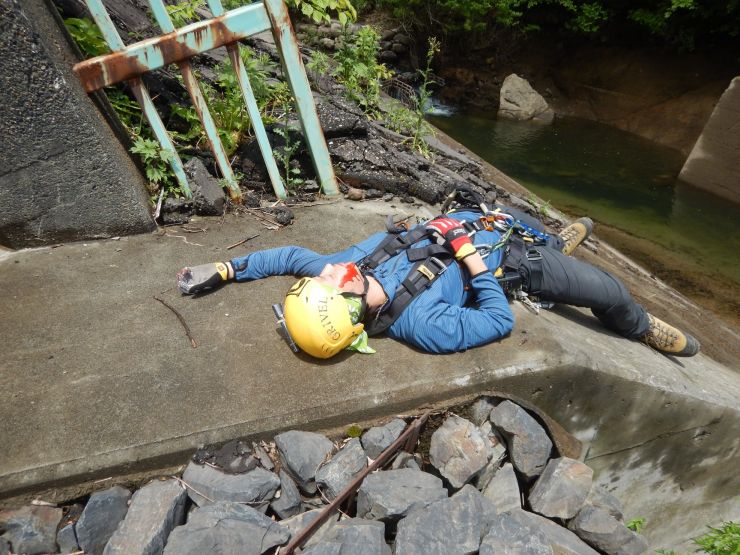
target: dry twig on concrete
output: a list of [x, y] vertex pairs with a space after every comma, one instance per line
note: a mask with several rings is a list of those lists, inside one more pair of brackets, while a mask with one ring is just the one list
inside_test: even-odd
[[177, 317], [184, 328], [187, 336], [190, 341], [192, 347], [195, 348], [197, 347], [197, 342], [193, 337], [191, 333], [190, 329], [184, 318], [178, 310], [162, 299], [154, 295], [153, 298], [161, 303], [166, 307], [170, 309]]
[[230, 250], [247, 242], [258, 237], [259, 237], [259, 233], [254, 235], [246, 238], [234, 244], [227, 247], [226, 246], [226, 250]]

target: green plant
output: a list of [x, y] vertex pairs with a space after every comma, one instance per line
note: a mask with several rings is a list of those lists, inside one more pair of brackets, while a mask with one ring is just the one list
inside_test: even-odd
[[298, 10], [304, 15], [312, 19], [317, 23], [324, 22], [331, 22], [331, 17], [330, 12], [336, 13], [337, 18], [342, 25], [355, 21], [357, 17], [357, 13], [350, 0], [286, 0], [288, 5]]
[[369, 26], [364, 26], [352, 38], [346, 33], [342, 45], [334, 56], [337, 66], [333, 74], [345, 87], [347, 97], [359, 104], [368, 115], [376, 116], [380, 93], [380, 80], [392, 77], [392, 72], [383, 64], [377, 63], [377, 55], [380, 48], [378, 32]]
[[725, 522], [721, 527], [717, 528], [709, 526], [710, 531], [706, 534], [695, 539], [694, 543], [704, 551], [711, 555], [740, 555], [740, 525], [734, 522]]
[[672, 550], [662, 549], [658, 549], [657, 551], [656, 549], [656, 554], [661, 555], [679, 555], [678, 553]]
[[139, 155], [143, 163], [147, 178], [155, 189], [162, 186], [178, 193], [179, 189], [172, 187], [172, 174], [170, 170], [169, 164], [173, 158], [174, 153], [161, 147], [158, 141], [138, 136], [134, 141], [134, 145], [130, 148], [131, 152]]
[[346, 429], [346, 433], [347, 437], [354, 438], [360, 438], [363, 432], [363, 428], [356, 424], [352, 424]]
[[311, 51], [310, 59], [306, 66], [307, 69], [318, 74], [324, 75], [328, 73], [329, 67], [329, 57], [324, 53], [318, 50]]
[[64, 20], [65, 26], [79, 48], [86, 56], [93, 57], [108, 53], [110, 50], [103, 37], [102, 33], [94, 22], [86, 18], [68, 18]]
[[165, 8], [171, 19], [174, 26], [178, 28], [193, 22], [198, 19], [197, 10], [205, 6], [206, 0], [185, 0], [179, 3], [171, 5], [166, 5]]
[[646, 519], [643, 517], [639, 517], [630, 520], [626, 525], [629, 529], [637, 533], [641, 533], [646, 524]]
[[300, 168], [294, 167], [292, 163], [294, 155], [297, 153], [301, 145], [300, 141], [294, 139], [295, 128], [291, 126], [289, 118], [293, 104], [293, 98], [287, 86], [283, 83], [278, 92], [278, 99], [281, 104], [282, 119], [273, 129], [276, 134], [282, 137], [284, 144], [281, 146], [273, 149], [273, 153], [277, 162], [281, 165], [285, 173], [284, 178], [284, 183], [287, 190], [293, 194], [304, 181], [300, 177]]
[[[528, 201], [542, 217], [547, 217], [549, 214], [552, 207], [550, 200], [542, 202], [535, 196], [530, 194], [527, 199]], [[637, 518], [639, 519], [634, 519], [628, 523], [628, 527], [634, 522], [638, 525], [637, 523], [642, 520], [642, 525], [644, 525], [645, 518]]]
[[426, 58], [426, 65], [423, 70], [419, 70], [422, 80], [416, 99], [416, 120], [412, 129], [411, 142], [412, 147], [426, 157], [430, 157], [429, 147], [425, 139], [432, 129], [427, 123], [424, 118], [425, 109], [430, 104], [432, 95], [430, 87], [431, 65], [434, 57], [440, 50], [440, 44], [436, 37], [430, 37], [428, 41], [428, 48]]

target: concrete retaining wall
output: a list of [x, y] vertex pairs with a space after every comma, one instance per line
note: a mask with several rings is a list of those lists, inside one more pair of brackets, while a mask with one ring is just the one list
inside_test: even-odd
[[687, 159], [679, 177], [683, 181], [740, 204], [740, 114], [740, 77], [735, 77], [718, 102], [709, 120]]
[[146, 232], [155, 228], [147, 207], [148, 198], [142, 176], [71, 70], [76, 59], [51, 8], [42, 0], [8, 0], [0, 3], [0, 52], [0, 94], [3, 98], [0, 119], [0, 244], [14, 248], [51, 244], [59, 242]]

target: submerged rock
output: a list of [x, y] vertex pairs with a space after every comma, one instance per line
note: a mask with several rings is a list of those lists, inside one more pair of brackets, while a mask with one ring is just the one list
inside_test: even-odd
[[500, 105], [497, 117], [522, 121], [533, 120], [543, 123], [551, 123], [554, 117], [554, 113], [542, 96], [532, 88], [528, 81], [515, 74], [510, 74], [504, 81], [500, 93]]

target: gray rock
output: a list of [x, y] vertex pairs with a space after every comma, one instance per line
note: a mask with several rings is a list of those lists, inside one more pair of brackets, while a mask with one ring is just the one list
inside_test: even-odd
[[547, 434], [537, 421], [518, 405], [506, 399], [491, 411], [490, 420], [493, 425], [501, 434], [504, 438], [514, 467], [526, 477], [530, 478], [541, 474], [547, 464], [552, 448], [552, 443]]
[[398, 33], [393, 36], [393, 40], [394, 42], [402, 44], [406, 46], [410, 46], [412, 44], [412, 40], [409, 36], [402, 33]]
[[509, 515], [520, 523], [533, 529], [538, 530], [545, 534], [551, 547], [557, 555], [598, 555], [598, 552], [593, 549], [585, 543], [572, 532], [548, 519], [539, 515], [519, 509], [515, 509], [508, 513]]
[[471, 421], [452, 415], [432, 434], [429, 452], [430, 461], [449, 482], [454, 488], [460, 488], [470, 480], [485, 467], [489, 460], [490, 454], [490, 445], [479, 429]]
[[376, 427], [372, 427], [362, 435], [361, 440], [362, 445], [368, 457], [374, 460], [401, 435], [406, 426], [405, 420], [395, 419], [382, 426]]
[[342, 548], [342, 542], [320, 542], [307, 549], [302, 551], [302, 555], [340, 555]]
[[272, 520], [253, 508], [233, 502], [218, 502], [198, 509], [192, 514], [185, 525], [176, 527], [171, 534], [164, 550], [164, 555], [201, 555], [205, 553], [238, 553], [242, 555], [260, 555], [276, 546], [285, 544], [291, 538], [288, 529]]
[[479, 428], [483, 436], [487, 440], [489, 447], [489, 461], [486, 465], [474, 478], [471, 482], [477, 489], [482, 491], [488, 484], [500, 467], [507, 453], [504, 440], [492, 427], [490, 421], [485, 421]]
[[590, 467], [576, 460], [565, 457], [561, 457], [549, 461], [544, 471], [529, 493], [528, 500], [533, 511], [548, 517], [568, 519], [573, 517], [583, 505], [591, 488], [593, 471]]
[[408, 53], [408, 48], [406, 45], [399, 43], [394, 43], [392, 46], [392, 51], [398, 55], [400, 56], [405, 54]]
[[523, 121], [534, 119], [543, 123], [550, 123], [554, 117], [554, 113], [543, 97], [532, 88], [528, 81], [512, 73], [503, 82], [500, 93], [500, 104], [498, 117]]
[[452, 497], [435, 502], [422, 509], [414, 511], [398, 522], [395, 546], [395, 555], [447, 555], [451, 553], [466, 555], [476, 553], [483, 537], [490, 526], [495, 510], [481, 494], [468, 484]]
[[221, 215], [224, 211], [226, 199], [224, 191], [218, 180], [211, 175], [199, 158], [193, 156], [184, 166], [185, 171], [193, 194], [193, 207], [196, 213], [200, 215]]
[[502, 514], [492, 522], [487, 535], [483, 538], [478, 555], [497, 555], [501, 554], [512, 555], [554, 555], [554, 551], [544, 533], [534, 528], [524, 525], [507, 514]]
[[315, 475], [318, 468], [332, 451], [334, 447], [332, 442], [323, 435], [311, 432], [295, 431], [288, 431], [275, 436], [275, 442], [285, 468], [295, 478], [300, 489], [310, 495], [316, 493]]
[[105, 548], [104, 555], [156, 555], [161, 554], [168, 537], [173, 529], [184, 522], [187, 494], [183, 486], [174, 479], [152, 481], [134, 493], [126, 516], [112, 536]]
[[521, 497], [518, 482], [512, 463], [505, 463], [497, 472], [482, 492], [485, 497], [495, 504], [498, 513], [506, 512], [515, 509], [521, 508]]
[[279, 474], [280, 484], [280, 497], [273, 499], [270, 506], [280, 519], [285, 519], [295, 515], [300, 511], [301, 499], [298, 489], [295, 483], [285, 471], [280, 470]]
[[343, 99], [332, 99], [331, 101], [324, 99], [320, 99], [317, 103], [317, 111], [324, 134], [327, 139], [339, 137], [358, 136], [366, 136], [369, 128], [367, 120], [362, 113], [346, 103]]
[[408, 469], [381, 471], [367, 476], [360, 487], [357, 494], [357, 517], [381, 520], [395, 520], [403, 517], [415, 510], [426, 506], [433, 502], [447, 497], [447, 491], [443, 486], [442, 480], [430, 474], [416, 470]]
[[56, 540], [59, 551], [62, 555], [76, 552], [80, 550], [79, 547], [75, 530], [75, 523], [69, 523], [58, 530]]
[[385, 541], [385, 525], [381, 522], [356, 518], [350, 518], [339, 522], [329, 530], [326, 537], [326, 541], [339, 541], [341, 544], [340, 555], [390, 555], [390, 550]]
[[489, 397], [481, 397], [472, 404], [470, 408], [470, 418], [476, 425], [480, 426], [489, 419], [490, 414], [495, 405], [493, 399]]
[[117, 485], [107, 490], [93, 493], [90, 497], [80, 517], [75, 526], [78, 542], [81, 549], [88, 553], [95, 555], [102, 554], [105, 546], [128, 511], [128, 502], [131, 496], [130, 491]]
[[381, 63], [394, 63], [398, 61], [398, 55], [391, 50], [382, 50], [378, 56], [378, 61]]
[[329, 500], [333, 500], [355, 477], [367, 467], [367, 457], [358, 438], [352, 438], [346, 444], [332, 459], [320, 467], [316, 474], [316, 483], [322, 486], [322, 491]]
[[185, 224], [189, 222], [193, 212], [193, 206], [192, 201], [184, 198], [179, 198], [167, 197], [162, 205], [160, 220], [162, 224], [167, 225]]
[[0, 555], [11, 555], [11, 546], [8, 540], [7, 540], [2, 537], [0, 537]]
[[593, 483], [586, 500], [585, 504], [604, 509], [615, 518], [618, 520], [623, 520], [623, 513], [620, 502], [615, 496], [610, 493], [603, 487], [595, 483]]
[[331, 51], [335, 49], [335, 41], [329, 37], [325, 37], [319, 40], [319, 42], [320, 46], [327, 50]]
[[57, 527], [62, 518], [63, 512], [60, 508], [45, 506], [25, 506], [15, 510], [8, 510], [0, 511], [0, 530], [4, 532], [0, 538], [8, 542], [10, 546], [9, 551], [13, 553], [23, 553], [29, 555], [44, 553], [52, 553], [57, 551], [56, 538]]
[[265, 450], [259, 443], [253, 442], [252, 445], [253, 451], [255, 456], [259, 459], [260, 463], [265, 469], [270, 470], [274, 470], [274, 464]]
[[230, 501], [242, 503], [269, 502], [280, 485], [280, 481], [277, 475], [261, 468], [256, 468], [243, 474], [227, 474], [214, 467], [206, 465], [201, 465], [191, 462], [183, 474], [183, 480], [192, 487], [187, 490], [188, 496], [199, 506], [204, 506], [212, 502], [225, 501]]
[[568, 524], [568, 529], [572, 531], [584, 541], [593, 547], [609, 555], [639, 555], [645, 552], [648, 546], [644, 538], [630, 530], [621, 522], [609, 513], [607, 509], [586, 505], [578, 513]]
[[420, 471], [422, 467], [422, 460], [420, 455], [408, 453], [401, 450], [393, 460], [391, 467], [392, 470], [397, 470], [403, 468], [407, 468]]
[[[292, 538], [304, 529], [316, 518], [321, 514], [322, 509], [314, 509], [291, 517], [280, 522], [280, 524], [287, 528]], [[305, 544], [306, 547], [314, 545], [325, 540], [329, 532], [337, 522], [339, 518], [339, 513], [335, 512], [324, 522]]]

